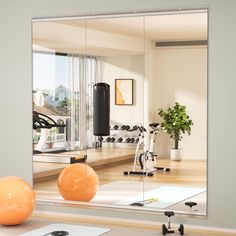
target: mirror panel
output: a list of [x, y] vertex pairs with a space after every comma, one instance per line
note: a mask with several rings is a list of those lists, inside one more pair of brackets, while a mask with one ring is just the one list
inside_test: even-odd
[[[149, 99], [149, 124], [160, 123], [159, 128], [154, 125], [149, 126], [149, 142], [147, 158], [149, 160], [150, 172], [154, 166], [155, 175], [151, 178], [145, 178], [144, 191], [144, 199], [150, 199], [154, 198], [156, 201], [146, 205], [147, 208], [172, 210], [194, 214], [206, 214], [206, 175], [207, 153], [207, 13], [193, 13], [189, 14], [158, 15], [145, 16], [145, 41], [146, 39], [145, 60], [146, 66], [145, 77], [149, 84], [149, 89], [148, 93]], [[187, 202], [196, 202], [198, 205], [192, 209], [184, 204]], [[161, 117], [160, 109], [165, 113]]]
[[143, 17], [125, 17], [121, 18], [89, 19], [86, 23], [86, 43], [87, 55], [94, 55], [96, 58], [96, 82], [108, 83], [110, 87], [110, 136], [103, 136], [102, 147], [102, 153], [108, 157], [106, 161], [108, 164], [97, 170], [100, 185], [98, 193], [91, 202], [95, 203], [119, 206], [123, 205], [127, 207], [126, 199], [130, 196], [134, 195], [138, 195], [142, 196], [143, 190], [142, 177], [132, 178], [123, 174], [133, 169], [132, 164], [136, 146], [139, 135], [139, 131], [133, 128], [138, 124], [143, 126], [143, 113], [144, 109], [143, 105], [144, 95], [143, 85], [144, 77], [144, 42]]
[[[72, 162], [76, 158], [85, 158], [87, 150], [83, 150], [78, 153], [73, 153], [74, 151], [83, 149], [84, 141], [82, 133], [83, 129], [79, 126], [84, 125], [79, 122], [82, 111], [79, 105], [81, 99], [81, 95], [80, 91], [83, 80], [84, 66], [85, 64], [84, 59], [78, 56], [78, 51], [83, 55], [85, 52], [85, 22], [81, 21], [81, 27], [74, 31], [72, 27], [56, 22], [44, 21], [42, 22], [33, 23], [33, 107], [34, 111], [33, 136], [33, 144], [34, 188], [38, 199], [44, 198], [55, 199], [58, 195], [57, 185], [54, 177], [59, 175], [62, 169]], [[70, 150], [70, 156], [66, 153]]]
[[[80, 170], [86, 178], [74, 174], [70, 180], [69, 189], [75, 188], [84, 196], [79, 199], [71, 198], [75, 204], [97, 205], [129, 209], [155, 211], [171, 210], [198, 215], [206, 215], [207, 121], [207, 13], [179, 14], [112, 17], [85, 19], [75, 19], [38, 22], [33, 22], [34, 64], [33, 70], [34, 98], [34, 110], [47, 116], [56, 122], [55, 128], [34, 128], [34, 186], [37, 198], [64, 201], [63, 196], [57, 186], [57, 179], [62, 170], [73, 163], [84, 162], [94, 169], [95, 173], [88, 168]], [[110, 90], [110, 135], [93, 136], [93, 104], [94, 84], [109, 84]], [[179, 129], [185, 133], [178, 133], [179, 143], [174, 141], [168, 128], [163, 113], [168, 111], [168, 107], [174, 108], [187, 123], [183, 124], [179, 121], [174, 121], [174, 126], [183, 125]], [[92, 199], [86, 199], [88, 186], [96, 193]], [[50, 137], [54, 131], [54, 148], [49, 149]], [[44, 145], [39, 149], [39, 139], [45, 131]], [[191, 208], [184, 203], [196, 201], [197, 205]], [[180, 151], [182, 160], [177, 161]], [[176, 153], [177, 144], [180, 150]], [[170, 158], [172, 152], [175, 156]]]

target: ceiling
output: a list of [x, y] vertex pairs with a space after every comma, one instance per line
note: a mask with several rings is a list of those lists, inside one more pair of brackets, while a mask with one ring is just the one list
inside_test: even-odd
[[[131, 17], [117, 18], [93, 19], [87, 20], [86, 25], [87, 28], [99, 30], [106, 32], [115, 33], [137, 37], [143, 37], [145, 31], [145, 36], [150, 39], [160, 41], [187, 40], [206, 39], [207, 35], [207, 13], [192, 13], [190, 14], [181, 14], [165, 15], [161, 15], [142, 17]], [[68, 20], [66, 21], [59, 21], [60, 23], [73, 26], [80, 27], [84, 27], [86, 22], [79, 20]]]
[[[139, 16], [131, 17], [95, 19], [83, 20], [77, 19], [71, 20], [61, 20], [50, 22], [34, 22], [33, 27], [33, 40], [34, 44], [61, 52], [78, 53], [85, 49], [85, 39], [87, 43], [86, 47], [87, 53], [90, 49], [90, 54], [99, 55], [111, 55], [115, 53], [115, 55], [122, 54], [126, 51], [131, 54], [140, 54], [141, 49], [136, 51], [132, 49], [132, 45], [143, 45], [144, 40], [157, 41], [178, 41], [201, 40], [207, 40], [207, 13], [192, 13], [190, 14], [183, 14], [161, 15], [149, 16], [143, 17]], [[126, 44], [126, 40], [129, 42], [131, 50], [128, 50], [129, 47], [121, 48]]]

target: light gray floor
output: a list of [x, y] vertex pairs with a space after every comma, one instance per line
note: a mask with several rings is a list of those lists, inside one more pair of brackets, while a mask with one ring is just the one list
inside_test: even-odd
[[[199, 194], [191, 198], [187, 199], [183, 201], [173, 205], [167, 208], [168, 209], [175, 210], [173, 211], [178, 211], [191, 214], [195, 214], [206, 215], [206, 205], [207, 207], [206, 200], [207, 202], [206, 192]], [[190, 207], [186, 206], [185, 203], [185, 202], [190, 201], [195, 202], [199, 205], [193, 207], [191, 210]]]
[[[183, 187], [183, 186], [163, 184], [151, 183], [152, 182], [145, 183], [134, 181], [117, 181], [112, 183], [101, 185], [95, 197], [90, 203], [116, 205], [121, 199], [128, 198], [133, 196], [140, 195], [143, 191], [146, 192], [150, 191], [159, 187], [173, 186], [176, 187]], [[206, 215], [206, 192], [201, 193], [185, 199], [176, 203], [165, 208], [161, 208], [161, 210], [173, 210], [173, 211], [187, 214], [202, 215]], [[193, 201], [199, 204], [191, 209], [184, 203], [188, 201]], [[150, 205], [147, 205], [147, 208], [150, 209]], [[193, 188], [192, 186], [189, 187]], [[188, 187], [190, 186], [185, 186]]]

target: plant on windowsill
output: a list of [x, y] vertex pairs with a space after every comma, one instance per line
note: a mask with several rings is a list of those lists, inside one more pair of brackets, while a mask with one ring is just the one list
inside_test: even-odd
[[189, 117], [186, 110], [186, 106], [180, 105], [177, 101], [173, 107], [168, 107], [166, 111], [165, 112], [162, 108], [158, 110], [158, 114], [163, 118], [163, 122], [161, 123], [161, 127], [164, 132], [168, 134], [169, 134], [170, 138], [174, 140], [174, 148], [171, 149], [171, 160], [181, 160], [182, 158], [182, 150], [179, 146], [179, 142], [181, 141], [183, 137], [182, 135], [186, 133], [189, 135], [191, 134], [191, 127], [193, 124], [192, 120]]
[[49, 136], [48, 139], [48, 147], [49, 149], [53, 148], [53, 147], [55, 140], [55, 135], [57, 131], [57, 128], [56, 127], [52, 127], [50, 130]]

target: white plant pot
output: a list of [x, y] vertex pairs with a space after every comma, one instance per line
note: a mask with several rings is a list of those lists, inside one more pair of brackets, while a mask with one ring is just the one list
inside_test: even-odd
[[182, 149], [181, 148], [179, 149], [171, 149], [171, 151], [170, 156], [171, 160], [176, 161], [181, 161], [182, 159]]

